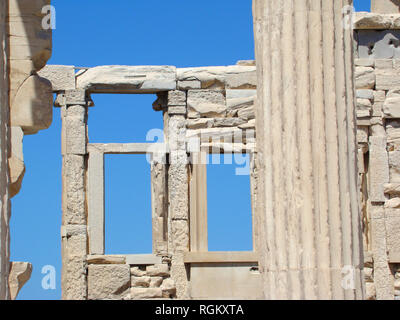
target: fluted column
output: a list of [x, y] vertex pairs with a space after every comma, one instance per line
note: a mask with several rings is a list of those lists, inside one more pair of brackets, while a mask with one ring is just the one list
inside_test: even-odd
[[258, 246], [260, 253], [260, 265], [263, 276], [266, 299], [363, 299], [361, 223], [358, 203], [356, 129], [354, 99], [352, 49], [352, 31], [343, 19], [344, 8], [352, 2], [348, 0], [254, 0], [254, 22], [258, 79], [257, 126], [257, 142], [259, 153], [260, 180], [257, 213], [260, 224]]

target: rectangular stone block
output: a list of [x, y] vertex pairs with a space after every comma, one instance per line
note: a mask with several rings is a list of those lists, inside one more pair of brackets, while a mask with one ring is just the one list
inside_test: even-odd
[[385, 70], [379, 71], [379, 69], [376, 73], [376, 90], [396, 90], [400, 89], [400, 78], [397, 70], [393, 69], [389, 70]]
[[395, 263], [400, 263], [400, 260], [398, 260], [400, 257], [400, 209], [390, 209], [386, 208], [386, 222], [387, 242], [389, 257], [390, 262]]
[[358, 89], [360, 90], [356, 90], [356, 97], [359, 99], [366, 99], [373, 100], [374, 98], [374, 91], [369, 89]]
[[77, 105], [81, 105], [82, 106], [86, 105], [86, 91], [82, 89], [74, 89], [72, 90], [67, 90], [65, 93], [66, 104], [69, 106]]
[[182, 106], [186, 107], [186, 93], [183, 91], [175, 90], [173, 91], [168, 91], [168, 106]]
[[392, 183], [399, 182], [400, 184], [400, 151], [392, 151], [388, 153], [389, 157], [389, 163], [390, 181]]
[[39, 76], [48, 79], [51, 83], [54, 92], [60, 91], [71, 90], [75, 89], [75, 71], [74, 66], [54, 65], [47, 65], [38, 72]]
[[131, 280], [130, 269], [130, 265], [88, 265], [88, 300], [117, 300], [126, 299], [129, 297]]
[[365, 126], [358, 126], [357, 129], [357, 142], [360, 143], [368, 143], [369, 132], [369, 128]]
[[166, 264], [159, 264], [155, 265], [151, 265], [146, 267], [146, 274], [149, 276], [156, 276], [167, 277], [170, 275], [169, 266]]
[[187, 81], [178, 81], [177, 89], [180, 90], [188, 90], [197, 89], [201, 89], [201, 82], [198, 80], [189, 80]]
[[393, 119], [394, 118], [400, 118], [400, 97], [394, 97], [390, 98], [387, 98], [384, 103], [383, 105], [383, 109], [384, 117]]
[[85, 89], [91, 92], [104, 93], [156, 93], [165, 91], [176, 90], [177, 83], [176, 74], [176, 68], [172, 66], [100, 66], [91, 68], [80, 74], [77, 74], [77, 88]]
[[225, 117], [227, 108], [224, 91], [210, 90], [189, 90], [187, 103], [188, 109], [189, 114], [195, 114], [196, 116], [203, 117], [213, 118], [220, 117]]
[[375, 77], [375, 72], [373, 68], [369, 67], [356, 67], [355, 75], [355, 79], [356, 89], [374, 89], [375, 85], [376, 78]]
[[187, 112], [186, 106], [169, 106], [168, 109], [168, 114], [171, 115], [185, 115]]
[[375, 136], [371, 136], [370, 139], [370, 201], [375, 202], [385, 202], [386, 198], [384, 192], [384, 185], [389, 182], [389, 174], [388, 155], [386, 149], [386, 137]]
[[63, 159], [63, 181], [64, 179], [63, 188], [63, 224], [74, 224], [81, 225], [86, 224], [85, 199], [85, 180], [84, 157], [77, 155], [65, 155]]
[[374, 67], [374, 60], [372, 59], [355, 59], [355, 66], [370, 67]]

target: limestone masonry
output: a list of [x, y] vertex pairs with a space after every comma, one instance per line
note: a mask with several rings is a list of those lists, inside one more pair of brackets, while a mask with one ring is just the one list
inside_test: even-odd
[[[350, 0], [315, 1], [285, 0], [253, 0], [256, 61], [242, 61], [230, 66], [183, 68], [171, 66], [101, 66], [90, 68], [46, 64], [51, 54], [51, 30], [42, 30], [42, 7], [51, 0], [0, 0], [0, 43], [3, 48], [0, 58], [0, 210], [0, 299], [14, 299], [29, 278], [34, 266], [27, 262], [9, 262], [9, 240], [10, 198], [19, 192], [25, 170], [22, 146], [23, 137], [49, 127], [52, 121], [52, 107], [61, 108], [62, 132], [62, 218], [60, 222], [62, 249], [62, 298], [68, 300], [207, 299], [337, 299], [400, 300], [400, 48], [400, 3], [396, 0], [372, 0], [372, 13], [356, 13], [352, 29], [343, 23], [343, 8], [352, 4]], [[104, 158], [106, 154], [149, 154], [151, 167], [153, 252], [148, 254], [105, 255]], [[253, 252], [208, 252], [206, 154], [222, 154], [249, 155], [254, 247]], [[164, 116], [164, 143], [91, 143], [88, 119], [96, 110], [95, 93], [112, 94], [155, 94], [156, 100], [150, 108]]]

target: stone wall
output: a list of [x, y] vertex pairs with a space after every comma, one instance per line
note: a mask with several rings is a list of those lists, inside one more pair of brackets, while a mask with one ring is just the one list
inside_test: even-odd
[[398, 265], [400, 261], [400, 199], [397, 187], [400, 182], [400, 137], [399, 133], [400, 123], [400, 62], [396, 42], [400, 40], [399, 27], [395, 22], [400, 16], [396, 15], [382, 15], [374, 13], [358, 13], [356, 20], [356, 57], [355, 61], [358, 128], [359, 164], [362, 208], [364, 224], [365, 274], [367, 299], [400, 299]]
[[[75, 74], [73, 66], [46, 66], [39, 74], [52, 82], [53, 90], [57, 94], [56, 105], [62, 108], [63, 199], [62, 253], [63, 259], [62, 286], [63, 299], [135, 299], [174, 298], [183, 299], [191, 297], [190, 278], [190, 263], [187, 259], [187, 253], [208, 249], [206, 224], [196, 225], [193, 221], [194, 202], [204, 205], [206, 201], [205, 194], [193, 192], [194, 184], [206, 189], [206, 184], [193, 181], [204, 176], [207, 171], [202, 171], [195, 180], [193, 173], [199, 164], [191, 162], [194, 154], [204, 151], [210, 153], [249, 153], [252, 160], [250, 178], [255, 186], [255, 154], [254, 105], [256, 82], [254, 61], [246, 61], [234, 66], [177, 69], [169, 66], [103, 66], [82, 70]], [[149, 255], [136, 255], [108, 256], [104, 253], [104, 154], [140, 154], [148, 152], [152, 154], [151, 169], [153, 225], [153, 253]], [[143, 144], [128, 143], [124, 144], [90, 143], [90, 129], [87, 125], [88, 117], [97, 111], [89, 95], [93, 93], [155, 93], [159, 96], [153, 105], [153, 110], [163, 112], [165, 144], [151, 145], [155, 150]], [[233, 258], [228, 255], [225, 260], [216, 259], [220, 267], [233, 267], [235, 262], [248, 262], [248, 269], [244, 268], [240, 275], [242, 280], [249, 276], [256, 282], [258, 272], [249, 272], [258, 265], [256, 256]], [[202, 235], [203, 244], [196, 246], [191, 240], [196, 232]], [[212, 258], [197, 263], [217, 263]], [[165, 148], [160, 158], [157, 150], [161, 146]], [[232, 297], [243, 292], [226, 293]]]
[[0, 190], [1, 206], [0, 233], [1, 242], [0, 253], [0, 299], [15, 299], [18, 292], [24, 283], [28, 280], [30, 275], [31, 265], [17, 262], [9, 262], [9, 246], [10, 232], [9, 228], [10, 210], [10, 204], [9, 199], [19, 192], [25, 171], [22, 142], [24, 134], [32, 134], [49, 127], [52, 120], [52, 89], [49, 81], [38, 76], [37, 71], [44, 67], [51, 54], [51, 29], [43, 29], [42, 20], [45, 15], [42, 11], [43, 6], [50, 4], [50, 0], [1, 0], [0, 5], [0, 42], [1, 46], [0, 67], [0, 104], [1, 108], [0, 117], [1, 128], [0, 133]]
[[176, 298], [176, 288], [175, 283], [171, 277], [170, 264], [164, 260], [164, 263], [139, 265], [129, 264], [124, 256], [100, 256], [88, 258], [88, 300], [131, 300], [154, 299], [169, 299]]

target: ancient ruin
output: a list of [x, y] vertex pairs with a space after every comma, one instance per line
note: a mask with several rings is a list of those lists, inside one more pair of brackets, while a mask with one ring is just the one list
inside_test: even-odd
[[[32, 267], [28, 262], [9, 262], [9, 200], [19, 191], [25, 170], [22, 149], [22, 136], [48, 128], [52, 121], [52, 107], [61, 108], [63, 169], [62, 174], [62, 298], [67, 300], [208, 299], [339, 299], [400, 300], [400, 3], [396, 0], [372, 0], [372, 12], [349, 13], [350, 0], [317, 1], [305, 0], [252, 0], [257, 61], [239, 61], [235, 66], [179, 68], [172, 66], [101, 66], [85, 69], [64, 65], [45, 65], [51, 54], [51, 30], [42, 30], [42, 7], [51, 0], [0, 0], [0, 35], [4, 53], [0, 57], [0, 122], [0, 190], [1, 194], [0, 245], [0, 299], [15, 299], [20, 289], [29, 279]], [[107, 154], [147, 154], [151, 165], [153, 253], [148, 254], [105, 255], [104, 158]], [[252, 252], [209, 252], [207, 245], [207, 188], [205, 156], [221, 154], [249, 155], [254, 247]], [[164, 141], [151, 143], [91, 143], [88, 119], [96, 110], [95, 93], [112, 94], [158, 94], [152, 108], [164, 116]]]

